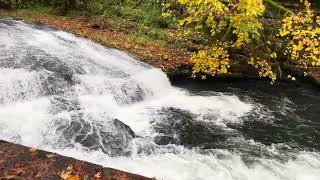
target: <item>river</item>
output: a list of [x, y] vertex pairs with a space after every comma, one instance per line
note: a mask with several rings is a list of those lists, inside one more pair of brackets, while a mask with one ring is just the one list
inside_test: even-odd
[[297, 83], [279, 83], [273, 86], [264, 81], [250, 80], [245, 81], [185, 82], [171, 84], [167, 76], [161, 70], [148, 65], [121, 51], [104, 47], [60, 30], [46, 26], [10, 20], [0, 20], [0, 139], [57, 153], [102, 165], [160, 179], [171, 180], [255, 180], [259, 179], [278, 180], [319, 180], [320, 174], [320, 93], [319, 88]]

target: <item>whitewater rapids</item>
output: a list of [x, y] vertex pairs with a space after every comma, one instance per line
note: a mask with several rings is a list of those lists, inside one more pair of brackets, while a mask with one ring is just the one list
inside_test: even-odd
[[[55, 28], [12, 20], [0, 20], [0, 139], [65, 155], [105, 166], [160, 179], [171, 180], [207, 180], [211, 179], [224, 180], [255, 180], [259, 179], [278, 180], [320, 180], [320, 168], [319, 137], [319, 121], [314, 126], [316, 131], [312, 140], [316, 147], [298, 145], [298, 148], [287, 142], [267, 143], [252, 138], [239, 129], [247, 122], [265, 122], [271, 125], [277, 121], [272, 110], [265, 105], [249, 98], [241, 98], [238, 94], [209, 91], [194, 93], [185, 89], [172, 86], [167, 76], [161, 70], [141, 62], [126, 53], [113, 49], [109, 49]], [[295, 112], [291, 101], [284, 98], [279, 112], [287, 116]]]

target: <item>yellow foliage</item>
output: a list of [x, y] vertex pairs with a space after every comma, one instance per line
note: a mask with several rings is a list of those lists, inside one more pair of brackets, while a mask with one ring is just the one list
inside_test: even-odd
[[213, 46], [211, 50], [208, 51], [202, 50], [195, 54], [191, 58], [194, 63], [193, 71], [193, 75], [195, 78], [198, 74], [202, 74], [201, 78], [205, 79], [207, 74], [208, 75], [212, 75], [213, 76], [217, 75], [226, 74], [228, 71], [229, 66], [230, 68], [229, 61], [229, 56], [228, 52], [224, 48], [220, 47]]
[[297, 80], [296, 79], [296, 78], [290, 75], [287, 76], [289, 80], [290, 79], [293, 81]]
[[179, 25], [189, 27], [186, 34], [193, 31], [199, 31], [209, 29], [212, 36], [216, 36], [223, 32], [227, 33], [221, 38], [226, 38], [231, 33], [237, 37], [233, 42], [233, 46], [239, 47], [245, 43], [249, 42], [253, 38], [259, 37], [259, 32], [262, 28], [262, 26], [258, 19], [258, 17], [262, 15], [265, 9], [265, 7], [262, 2], [262, 0], [239, 0], [235, 1], [231, 0], [178, 0], [179, 3], [185, 6], [188, 12], [188, 16], [184, 19], [180, 21]]
[[315, 16], [310, 7], [310, 3], [306, 0], [304, 1], [305, 7], [305, 11], [288, 17], [283, 20], [283, 24], [278, 35], [286, 39], [287, 41], [287, 46], [285, 54], [287, 54], [294, 63], [296, 63], [300, 67], [307, 69], [312, 66], [320, 66], [320, 16], [316, 17]]
[[248, 61], [248, 65], [249, 64], [253, 66], [257, 69], [259, 69], [259, 76], [262, 77], [267, 77], [271, 79], [271, 84], [272, 84], [276, 81], [277, 77], [277, 75], [272, 71], [272, 67], [269, 62], [263, 59], [256, 59], [252, 58]]
[[210, 32], [211, 37], [217, 41], [215, 42], [222, 42], [226, 44], [225, 46], [219, 48], [217, 43], [214, 43], [209, 51], [205, 50], [201, 50], [196, 54], [194, 54], [191, 58], [194, 63], [193, 72], [193, 76], [200, 75], [205, 79], [207, 74], [213, 76], [227, 73], [230, 66], [229, 63], [229, 54], [226, 48], [239, 48], [243, 45], [250, 42], [252, 39], [256, 39], [259, 35], [260, 30], [262, 30], [262, 26], [258, 18], [264, 13], [265, 7], [263, 4], [263, 0], [177, 0], [181, 5], [185, 7], [188, 13], [186, 17], [179, 22], [180, 27], [186, 27], [185, 36], [193, 32]]
[[277, 57], [277, 53], [274, 52], [270, 54], [270, 56], [272, 59], [276, 59]]
[[[257, 48], [251, 48], [255, 45], [248, 44], [254, 40], [258, 39], [263, 28], [259, 20], [265, 11], [265, 7], [262, 0], [176, 0], [187, 10], [186, 17], [179, 22], [180, 27], [184, 27], [185, 35], [195, 32], [204, 32], [210, 35], [212, 44], [210, 50], [201, 50], [197, 53], [192, 55], [191, 59], [194, 63], [193, 72], [193, 76], [200, 76], [205, 79], [208, 74], [212, 76], [226, 74], [230, 66], [229, 51], [236, 49], [245, 48], [249, 53], [241, 55], [247, 59], [249, 64], [258, 69], [260, 77], [266, 77], [271, 79], [273, 84], [277, 78], [277, 75], [272, 68], [271, 62], [278, 66], [279, 74], [282, 75], [280, 63], [277, 62], [278, 54], [283, 54], [282, 49], [273, 48], [274, 42], [267, 41], [260, 52]], [[306, 0], [304, 0], [305, 10], [297, 14], [292, 14], [283, 20], [282, 26], [278, 34], [286, 44], [286, 53], [290, 58], [290, 63], [306, 69], [312, 66], [320, 66], [320, 16], [316, 17], [310, 7], [310, 3]], [[295, 80], [295, 77], [290, 77], [291, 80]], [[220, 48], [219, 43], [224, 45]]]

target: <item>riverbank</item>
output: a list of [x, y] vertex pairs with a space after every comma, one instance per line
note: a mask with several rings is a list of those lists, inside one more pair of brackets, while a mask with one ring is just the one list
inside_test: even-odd
[[[11, 18], [19, 20], [29, 21], [43, 24], [60, 28], [65, 31], [72, 33], [84, 38], [89, 39], [104, 46], [121, 50], [133, 55], [142, 61], [162, 69], [172, 79], [178, 79], [182, 78], [187, 79], [191, 79], [191, 71], [193, 64], [190, 60], [191, 49], [197, 49], [196, 45], [189, 42], [184, 42], [178, 32], [173, 32], [169, 29], [165, 32], [166, 36], [165, 38], [161, 38], [151, 37], [143, 32], [138, 32], [138, 33], [127, 31], [124, 29], [127, 25], [105, 20], [101, 22], [89, 17], [77, 16], [74, 17], [58, 16], [50, 14], [49, 9], [34, 10], [25, 10], [10, 11], [0, 11], [0, 18]], [[229, 74], [223, 77], [238, 78], [258, 78], [256, 70], [247, 64], [243, 64], [239, 61], [234, 60], [231, 66]]]
[[[50, 9], [43, 8], [23, 9], [12, 11], [8, 11], [0, 10], [0, 18], [10, 18], [38, 23], [56, 27], [84, 38], [89, 39], [104, 46], [121, 50], [133, 55], [140, 60], [147, 63], [162, 69], [173, 81], [180, 79], [191, 79], [192, 70], [193, 64], [190, 60], [190, 54], [195, 50], [201, 48], [197, 45], [189, 41], [184, 41], [181, 32], [178, 32], [173, 29], [148, 29], [148, 27], [144, 27], [144, 30], [134, 28], [130, 30], [130, 23], [126, 22], [119, 22], [109, 19], [98, 19], [93, 17], [77, 16], [63, 16], [53, 15]], [[261, 79], [256, 69], [239, 59], [232, 59], [230, 68], [228, 74], [218, 77], [224, 79]], [[289, 67], [283, 70], [296, 76], [298, 80], [320, 86], [320, 68], [312, 68], [308, 76], [304, 78], [303, 70]], [[159, 35], [150, 35], [149, 31], [155, 31]], [[279, 77], [279, 80], [287, 78], [285, 77]]]
[[115, 169], [107, 168], [97, 165], [52, 153], [35, 149], [22, 146], [6, 142], [0, 140], [0, 180], [13, 179], [67, 179], [69, 178], [73, 180], [87, 179], [112, 180], [146, 180], [151, 179], [142, 176], [120, 171]]
[[0, 11], [0, 18], [10, 18], [34, 22], [56, 27], [60, 28], [65, 31], [72, 33], [84, 38], [89, 39], [95, 42], [111, 48], [115, 48], [132, 54], [141, 60], [160, 68], [166, 72], [172, 72], [182, 67], [189, 69], [193, 66], [189, 59], [189, 53], [186, 49], [178, 48], [172, 44], [176, 37], [172, 33], [172, 37], [167, 37], [171, 35], [166, 31], [166, 38], [152, 38], [143, 32], [135, 32], [127, 31], [125, 23], [116, 24], [120, 22], [114, 22], [106, 20], [97, 20], [91, 17], [77, 16], [73, 17], [59, 16], [50, 14], [49, 9], [42, 9], [40, 10], [32, 10]]

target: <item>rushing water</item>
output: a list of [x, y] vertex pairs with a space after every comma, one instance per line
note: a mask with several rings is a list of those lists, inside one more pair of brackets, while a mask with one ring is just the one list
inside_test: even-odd
[[165, 180], [211, 179], [228, 180], [255, 180], [259, 179], [278, 180], [320, 180], [320, 97], [319, 89], [287, 84], [281, 84], [275, 87], [267, 85], [263, 82], [254, 81], [230, 83], [223, 82], [215, 83], [185, 83], [173, 88], [164, 72], [138, 61], [123, 52], [106, 48], [62, 31], [44, 26], [8, 20], [0, 20], [0, 139], [59, 153], [106, 166]]

